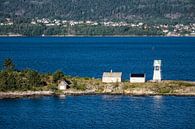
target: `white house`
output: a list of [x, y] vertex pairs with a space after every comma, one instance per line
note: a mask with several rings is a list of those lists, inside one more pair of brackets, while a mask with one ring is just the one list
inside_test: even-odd
[[102, 78], [102, 82], [108, 83], [121, 82], [122, 72], [112, 72], [112, 69], [111, 72], [104, 72]]
[[65, 81], [63, 80], [62, 79], [58, 85], [58, 89], [61, 90], [66, 90], [68, 85], [69, 84]]
[[155, 82], [160, 82], [162, 80], [161, 75], [162, 77], [161, 72], [161, 60], [154, 60], [154, 67], [153, 80]]
[[142, 83], [146, 82], [146, 74], [131, 74], [130, 77], [130, 82], [133, 83]]

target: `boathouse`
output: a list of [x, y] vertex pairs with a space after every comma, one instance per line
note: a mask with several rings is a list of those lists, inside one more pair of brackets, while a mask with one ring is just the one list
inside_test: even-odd
[[146, 81], [146, 74], [130, 74], [130, 82], [133, 83], [145, 83]]
[[121, 82], [122, 72], [112, 72], [112, 70], [109, 72], [104, 72], [102, 78], [102, 82], [107, 83]]
[[61, 80], [58, 85], [58, 89], [61, 90], [66, 90], [68, 86], [68, 84], [65, 80]]

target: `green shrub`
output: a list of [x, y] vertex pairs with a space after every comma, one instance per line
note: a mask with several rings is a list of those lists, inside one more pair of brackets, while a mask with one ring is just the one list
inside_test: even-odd
[[63, 72], [59, 70], [57, 70], [53, 75], [53, 81], [56, 82], [59, 80], [61, 80], [64, 76]]
[[54, 94], [58, 95], [63, 94], [63, 91], [59, 90], [55, 90], [54, 93]]
[[162, 87], [158, 89], [158, 93], [162, 94], [171, 93], [173, 92], [173, 89], [170, 87]]
[[77, 85], [76, 89], [78, 90], [82, 90], [83, 91], [87, 89], [85, 84], [79, 84], [81, 85]]
[[178, 81], [180, 82], [176, 82], [174, 83], [180, 86], [193, 86], [193, 84], [185, 82], [182, 82]]
[[48, 89], [54, 91], [54, 92], [58, 90], [58, 89], [57, 85], [53, 84], [52, 84], [48, 86]]
[[5, 58], [3, 65], [5, 70], [9, 70], [7, 71], [14, 70], [15, 69], [15, 65], [12, 60], [13, 59], [8, 58], [6, 60]]
[[127, 85], [126, 83], [123, 87], [123, 90], [127, 90], [129, 87], [128, 83]]
[[105, 90], [104, 89], [103, 87], [98, 87], [98, 90], [97, 88], [96, 92], [101, 93]]

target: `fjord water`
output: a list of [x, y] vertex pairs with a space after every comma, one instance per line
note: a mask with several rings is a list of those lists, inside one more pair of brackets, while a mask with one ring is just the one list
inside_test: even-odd
[[67, 129], [71, 128], [78, 129], [92, 129], [90, 128], [99, 129], [143, 129], [141, 128], [150, 129], [191, 129], [195, 128], [195, 97], [176, 97], [172, 96], [160, 97], [143, 97], [121, 96], [114, 96], [102, 95], [100, 96], [68, 96], [64, 98], [52, 97], [48, 97], [36, 98], [32, 99], [28, 98], [8, 100], [0, 100], [0, 128], [3, 129]]
[[5, 58], [12, 58], [16, 64], [17, 68], [20, 69], [31, 68], [43, 72], [53, 72], [58, 69], [62, 70], [66, 74], [76, 76], [93, 77], [100, 78], [103, 71], [110, 71], [110, 70], [123, 72], [123, 79], [128, 79], [130, 73], [146, 73], [148, 79], [152, 79], [153, 65], [153, 59], [161, 59], [163, 63], [163, 78], [168, 80], [172, 79], [177, 80], [190, 80], [195, 81], [195, 38], [191, 37], [120, 37], [78, 37], [56, 38], [47, 37], [43, 38], [39, 37], [30, 38], [27, 37], [7, 38], [0, 38], [0, 62], [2, 63]]
[[[123, 79], [128, 79], [129, 73], [133, 72], [140, 73], [145, 72], [148, 80], [152, 78], [153, 62], [154, 59], [162, 59], [163, 63], [163, 79], [186, 80], [190, 80], [195, 81], [195, 38], [185, 37], [176, 38], [154, 37], [114, 38], [116, 37], [102, 38], [95, 37], [91, 38], [84, 37], [70, 38], [41, 38], [37, 37], [31, 38], [19, 37], [21, 38], [0, 38], [0, 62], [3, 63], [3, 60], [8, 57], [13, 59], [18, 69], [31, 68], [43, 72], [52, 72], [58, 69], [62, 70], [67, 74], [75, 76], [101, 77], [103, 71], [109, 71], [110, 69], [123, 72]], [[161, 129], [176, 129], [180, 128], [191, 129], [195, 128], [195, 97], [179, 97], [169, 96], [163, 97], [159, 96], [149, 97], [115, 96], [102, 95], [100, 96], [68, 96], [64, 98], [52, 97], [31, 98], [13, 99], [8, 99], [0, 100], [0, 129], [52, 129], [56, 128], [65, 129], [69, 128], [80, 129], [89, 129], [93, 128], [98, 129], [128, 129], [132, 128]]]

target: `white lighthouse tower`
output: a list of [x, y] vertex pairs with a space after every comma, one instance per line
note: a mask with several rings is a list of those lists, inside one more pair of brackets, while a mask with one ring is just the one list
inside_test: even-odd
[[160, 82], [162, 78], [161, 77], [161, 60], [154, 60], [154, 67], [153, 80], [155, 82]]

